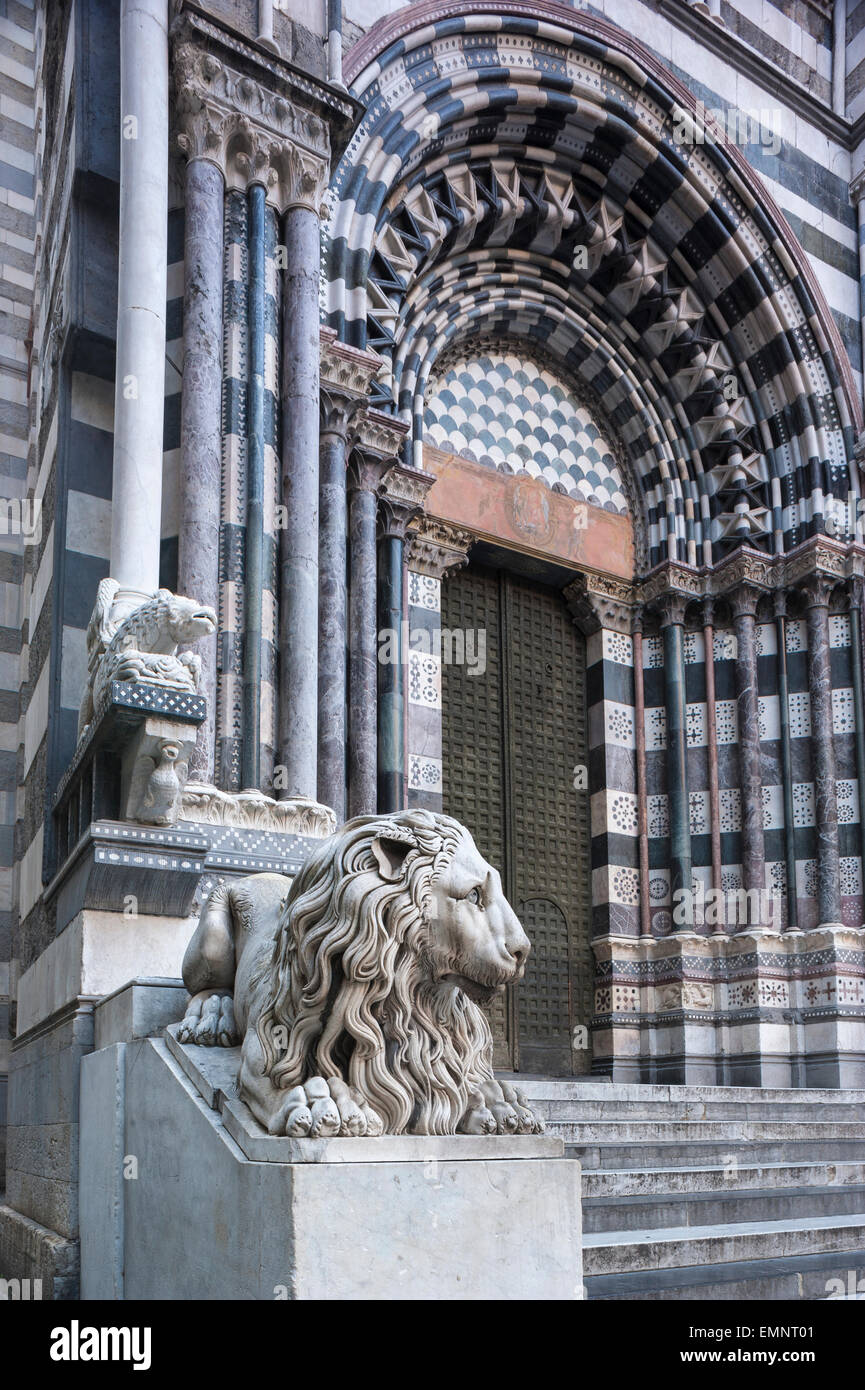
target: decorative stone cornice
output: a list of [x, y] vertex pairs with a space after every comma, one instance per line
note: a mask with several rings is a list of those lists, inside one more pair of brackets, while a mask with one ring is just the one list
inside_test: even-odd
[[321, 375], [320, 388], [322, 432], [337, 433], [345, 439], [349, 438], [355, 417], [367, 402], [369, 385], [379, 369], [382, 360], [375, 352], [355, 348], [341, 342], [333, 329], [322, 327], [320, 331], [321, 353], [320, 371]]
[[474, 540], [472, 533], [446, 522], [425, 515], [408, 535], [407, 566], [414, 571], [438, 579], [468, 564], [468, 552]]
[[382, 538], [394, 537], [404, 539], [409, 526], [423, 509], [426, 496], [435, 481], [435, 476], [400, 464], [394, 464], [383, 477], [379, 490], [379, 531]]
[[177, 41], [173, 52], [177, 118], [176, 144], [189, 159], [206, 158], [222, 170], [228, 188], [244, 190], [254, 183], [264, 184], [269, 199], [281, 213], [298, 206], [319, 213], [327, 182], [331, 155], [328, 123], [322, 116], [230, 65], [195, 41]]
[[631, 633], [635, 607], [635, 592], [633, 586], [624, 581], [594, 572], [589, 571], [579, 574], [563, 591], [563, 595], [576, 624], [587, 636], [602, 628], [627, 634]]
[[336, 816], [328, 806], [305, 798], [295, 798], [277, 801], [257, 790], [227, 793], [209, 784], [187, 783], [182, 796], [180, 817], [183, 821], [294, 834], [322, 838], [336, 831]]
[[654, 606], [659, 598], [668, 593], [675, 593], [685, 595], [686, 599], [702, 597], [707, 588], [705, 577], [701, 572], [688, 566], [673, 562], [666, 562], [654, 570], [640, 586], [640, 599], [645, 604]]

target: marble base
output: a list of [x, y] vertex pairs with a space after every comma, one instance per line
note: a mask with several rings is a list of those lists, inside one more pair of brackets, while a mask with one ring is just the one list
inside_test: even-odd
[[582, 1299], [580, 1164], [561, 1155], [560, 1141], [517, 1135], [483, 1147], [470, 1137], [425, 1140], [387, 1138], [365, 1141], [293, 1141], [300, 1153], [284, 1159], [282, 1141], [258, 1133], [256, 1159], [247, 1158], [234, 1135], [250, 1134], [239, 1103], [230, 1103], [222, 1083], [212, 1084], [206, 1099], [164, 1041], [150, 1039], [114, 1044], [86, 1058], [81, 1069], [81, 1247], [83, 1299], [456, 1300]]

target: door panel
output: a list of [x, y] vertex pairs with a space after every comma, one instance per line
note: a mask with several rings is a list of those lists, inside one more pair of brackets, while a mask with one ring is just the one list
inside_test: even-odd
[[573, 789], [573, 767], [586, 761], [584, 644], [557, 592], [503, 572], [470, 567], [443, 582], [443, 626], [486, 629], [486, 674], [470, 676], [465, 667], [443, 667], [443, 717], [444, 809], [468, 825], [483, 853], [501, 869], [506, 890], [534, 944], [524, 979], [496, 1009], [493, 1018], [497, 1066], [563, 1075], [589, 1070], [589, 1053], [572, 1049], [573, 1025], [590, 1023], [593, 972], [589, 939], [588, 798]]

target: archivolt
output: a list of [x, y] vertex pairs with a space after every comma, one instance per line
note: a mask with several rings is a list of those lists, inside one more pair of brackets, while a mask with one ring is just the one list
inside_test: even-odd
[[860, 490], [851, 450], [858, 405], [843, 347], [795, 238], [725, 137], [682, 147], [672, 133], [694, 101], [620, 30], [558, 5], [513, 3], [505, 16], [481, 2], [454, 7], [417, 4], [374, 27], [349, 58], [355, 91], [368, 110], [334, 177], [328, 246], [325, 314], [346, 342], [373, 347], [385, 357], [378, 402], [413, 421], [415, 460], [420, 461], [425, 385], [440, 353], [461, 336], [491, 331], [537, 339], [599, 398], [629, 457], [640, 497], [650, 565], [667, 558], [703, 565], [744, 541], [777, 554], [824, 527], [825, 497]]

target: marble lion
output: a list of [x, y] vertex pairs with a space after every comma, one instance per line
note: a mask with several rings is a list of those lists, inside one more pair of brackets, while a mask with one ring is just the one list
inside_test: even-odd
[[531, 945], [502, 891], [500, 876], [482, 857], [467, 830], [451, 817], [417, 810], [392, 815], [355, 818], [319, 845], [294, 881], [268, 873], [218, 886], [206, 904], [184, 960], [182, 976], [192, 997], [178, 1034], [180, 1042], [227, 1046], [242, 1042], [238, 1092], [260, 1123], [273, 1135], [325, 1137], [410, 1133], [428, 1135], [542, 1132], [543, 1126], [517, 1089], [493, 1077], [491, 1030], [482, 1006], [522, 976]]

